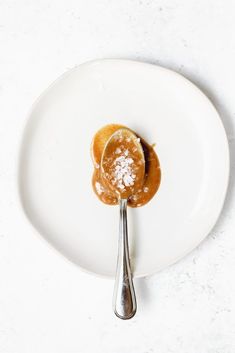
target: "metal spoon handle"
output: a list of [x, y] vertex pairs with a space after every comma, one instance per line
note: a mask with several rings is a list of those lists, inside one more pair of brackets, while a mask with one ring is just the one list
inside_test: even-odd
[[134, 288], [132, 278], [129, 255], [128, 242], [127, 214], [127, 199], [120, 199], [119, 206], [120, 204], [120, 212], [119, 235], [119, 240], [118, 257], [115, 284], [113, 302], [113, 308], [115, 313], [119, 318], [124, 319], [130, 319], [135, 315], [137, 306]]

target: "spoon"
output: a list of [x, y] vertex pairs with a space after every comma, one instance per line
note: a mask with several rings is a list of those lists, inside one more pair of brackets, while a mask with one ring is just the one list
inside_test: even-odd
[[117, 194], [119, 201], [120, 212], [119, 229], [119, 235], [118, 256], [113, 301], [113, 308], [116, 315], [122, 319], [130, 319], [135, 315], [137, 307], [130, 263], [128, 240], [127, 213], [127, 202], [129, 198], [143, 186], [145, 171], [145, 162], [143, 150], [138, 137], [132, 132], [125, 128], [121, 128], [114, 133], [109, 139], [106, 144], [102, 155], [101, 164], [101, 170], [103, 181], [110, 190]]

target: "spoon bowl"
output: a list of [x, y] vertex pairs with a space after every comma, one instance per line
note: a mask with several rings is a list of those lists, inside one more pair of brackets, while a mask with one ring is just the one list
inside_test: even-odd
[[133, 132], [126, 128], [121, 128], [111, 135], [105, 146], [101, 160], [101, 170], [103, 179], [108, 188], [118, 194], [120, 198], [127, 199], [136, 192], [142, 188], [145, 174], [145, 161], [143, 149], [139, 139]]

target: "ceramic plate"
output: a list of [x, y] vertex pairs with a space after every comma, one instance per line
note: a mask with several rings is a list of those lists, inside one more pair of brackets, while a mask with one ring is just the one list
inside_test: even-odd
[[155, 143], [162, 170], [162, 181], [157, 195], [144, 207], [128, 210], [129, 224], [130, 249], [135, 276], [143, 276], [151, 274], [175, 262], [193, 249], [203, 240], [213, 227], [222, 208], [228, 183], [229, 167], [228, 145], [224, 129], [217, 112], [206, 96], [193, 84], [179, 74], [155, 65], [125, 60], [99, 60], [84, 64], [66, 73], [47, 89], [34, 104], [25, 128], [21, 149], [19, 165], [19, 185], [20, 197], [25, 213], [38, 232], [62, 254], [88, 272], [114, 277], [117, 255], [119, 209], [115, 206], [106, 206], [99, 201], [94, 194], [91, 185], [91, 180], [93, 169], [90, 153], [91, 140], [96, 131], [105, 124], [118, 123], [128, 126], [139, 134], [150, 143]]

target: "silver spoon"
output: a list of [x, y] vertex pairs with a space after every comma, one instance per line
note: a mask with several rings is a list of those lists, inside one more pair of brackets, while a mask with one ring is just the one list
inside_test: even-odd
[[[135, 315], [137, 307], [135, 292], [132, 277], [129, 252], [128, 241], [127, 212], [127, 202], [129, 197], [143, 185], [145, 170], [145, 162], [143, 150], [138, 138], [128, 129], [122, 128], [117, 131], [111, 136], [106, 144], [102, 157], [101, 164], [102, 173], [104, 180], [109, 187], [118, 194], [120, 211], [119, 232], [118, 256], [117, 263], [116, 276], [113, 299], [113, 308], [115, 315], [122, 319], [130, 319]], [[122, 171], [118, 174], [116, 169], [117, 165], [116, 161], [119, 155], [121, 155], [122, 161]], [[133, 181], [127, 178], [130, 181], [125, 183], [125, 176], [129, 170], [129, 176], [132, 175], [135, 177]], [[114, 183], [115, 179], [115, 174], [117, 178], [116, 183]], [[125, 157], [125, 161], [122, 157], [122, 153]], [[127, 158], [131, 164], [128, 164]]]

